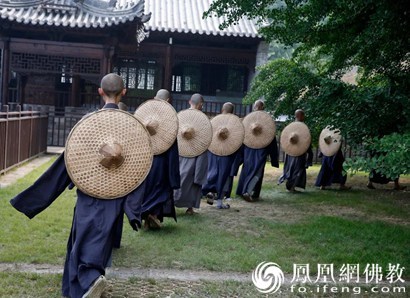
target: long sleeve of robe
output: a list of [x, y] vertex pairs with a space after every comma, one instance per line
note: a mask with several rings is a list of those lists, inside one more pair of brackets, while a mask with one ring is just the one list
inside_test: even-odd
[[[74, 212], [71, 230], [67, 245], [67, 253], [63, 276], [62, 291], [63, 296], [74, 297], [82, 297], [96, 278], [103, 274], [112, 250], [114, 236], [119, 220], [124, 211], [124, 202], [128, 201], [128, 205], [125, 209], [131, 223], [137, 228], [140, 223], [140, 214], [143, 189], [138, 188], [127, 197], [109, 200], [97, 199], [89, 196], [77, 189], [78, 198]], [[47, 208], [64, 190], [71, 182], [67, 172], [62, 154], [45, 173], [30, 187], [11, 200], [11, 204], [18, 210], [31, 218]], [[119, 108], [113, 104], [107, 104], [105, 108]]]
[[61, 154], [45, 173], [41, 175], [35, 183], [27, 189], [22, 192], [15, 197], [10, 202], [13, 207], [27, 216], [27, 217], [32, 218], [44, 210], [53, 203], [64, 190], [71, 184], [71, 180], [68, 175], [64, 161], [64, 154]]

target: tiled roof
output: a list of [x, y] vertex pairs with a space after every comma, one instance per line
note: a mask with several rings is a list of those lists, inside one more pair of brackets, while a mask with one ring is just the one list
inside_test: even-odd
[[224, 30], [220, 30], [218, 26], [223, 22], [223, 18], [219, 18], [214, 16], [202, 19], [203, 12], [209, 9], [212, 0], [145, 0], [145, 13], [152, 12], [151, 20], [147, 23], [149, 31], [156, 31], [188, 33], [212, 35], [231, 36], [250, 37], [254, 38], [258, 37], [257, 27], [253, 21], [243, 17], [236, 25], [232, 25]]
[[213, 16], [203, 19], [202, 15], [210, 6], [211, 0], [85, 0], [0, 0], [0, 18], [25, 24], [58, 26], [83, 27], [87, 28], [94, 27], [107, 27], [131, 21], [138, 17], [144, 24], [149, 18], [152, 12], [151, 18], [145, 27], [150, 31], [157, 31], [187, 33], [211, 35], [247, 37], [255, 38], [259, 37], [255, 22], [244, 17], [236, 24], [222, 30], [218, 28], [224, 19]]
[[82, 27], [101, 27], [101, 28], [131, 21], [138, 17], [143, 23], [149, 19], [149, 15], [144, 15], [144, 0], [69, 0], [1, 0], [0, 5], [0, 18], [25, 24], [59, 26]]

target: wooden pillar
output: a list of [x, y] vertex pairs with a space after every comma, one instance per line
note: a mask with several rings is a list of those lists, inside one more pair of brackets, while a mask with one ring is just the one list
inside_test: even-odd
[[4, 41], [3, 54], [3, 59], [2, 72], [3, 72], [1, 85], [2, 83], [2, 89], [1, 100], [3, 105], [7, 105], [8, 103], [8, 90], [10, 71], [10, 43], [9, 39]]
[[104, 59], [103, 66], [101, 72], [102, 76], [112, 71], [112, 61], [114, 54], [114, 47], [112, 46], [105, 46], [103, 52], [104, 50], [103, 61]]
[[25, 75], [20, 75], [18, 79], [18, 83], [17, 88], [18, 86], [17, 93], [17, 100], [19, 105], [23, 106], [23, 105], [25, 101], [25, 90], [28, 79], [29, 78]]
[[170, 38], [169, 41], [169, 43], [166, 49], [165, 62], [165, 70], [164, 68], [165, 73], [164, 78], [163, 87], [168, 90], [171, 91], [172, 87], [172, 77], [173, 59], [172, 42], [172, 38]]
[[69, 106], [77, 107], [79, 106], [81, 102], [80, 97], [81, 97], [80, 92], [80, 76], [76, 75], [75, 74], [72, 78], [71, 90]]

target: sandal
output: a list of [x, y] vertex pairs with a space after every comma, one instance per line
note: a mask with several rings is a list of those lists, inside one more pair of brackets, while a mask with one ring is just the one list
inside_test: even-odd
[[159, 229], [161, 228], [161, 223], [158, 219], [151, 215], [149, 215], [147, 219], [149, 224], [149, 226], [150, 228]]
[[253, 202], [254, 201], [251, 196], [247, 193], [245, 193], [242, 195], [244, 200], [248, 202]]
[[224, 205], [217, 206], [217, 209], [230, 209], [230, 205], [228, 204]]
[[214, 197], [213, 193], [209, 192], [206, 196], [207, 200], [207, 204], [212, 205], [213, 205], [214, 201]]
[[198, 213], [193, 210], [187, 209], [185, 213], [188, 215], [194, 215]]

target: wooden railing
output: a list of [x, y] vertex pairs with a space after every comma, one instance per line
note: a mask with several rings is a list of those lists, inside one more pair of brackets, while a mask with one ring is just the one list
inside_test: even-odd
[[24, 162], [46, 151], [47, 147], [47, 137], [48, 115], [35, 111], [21, 111], [20, 106], [15, 107], [17, 111], [9, 112], [9, 106], [3, 106], [3, 112], [0, 112], [0, 174], [19, 164]]

